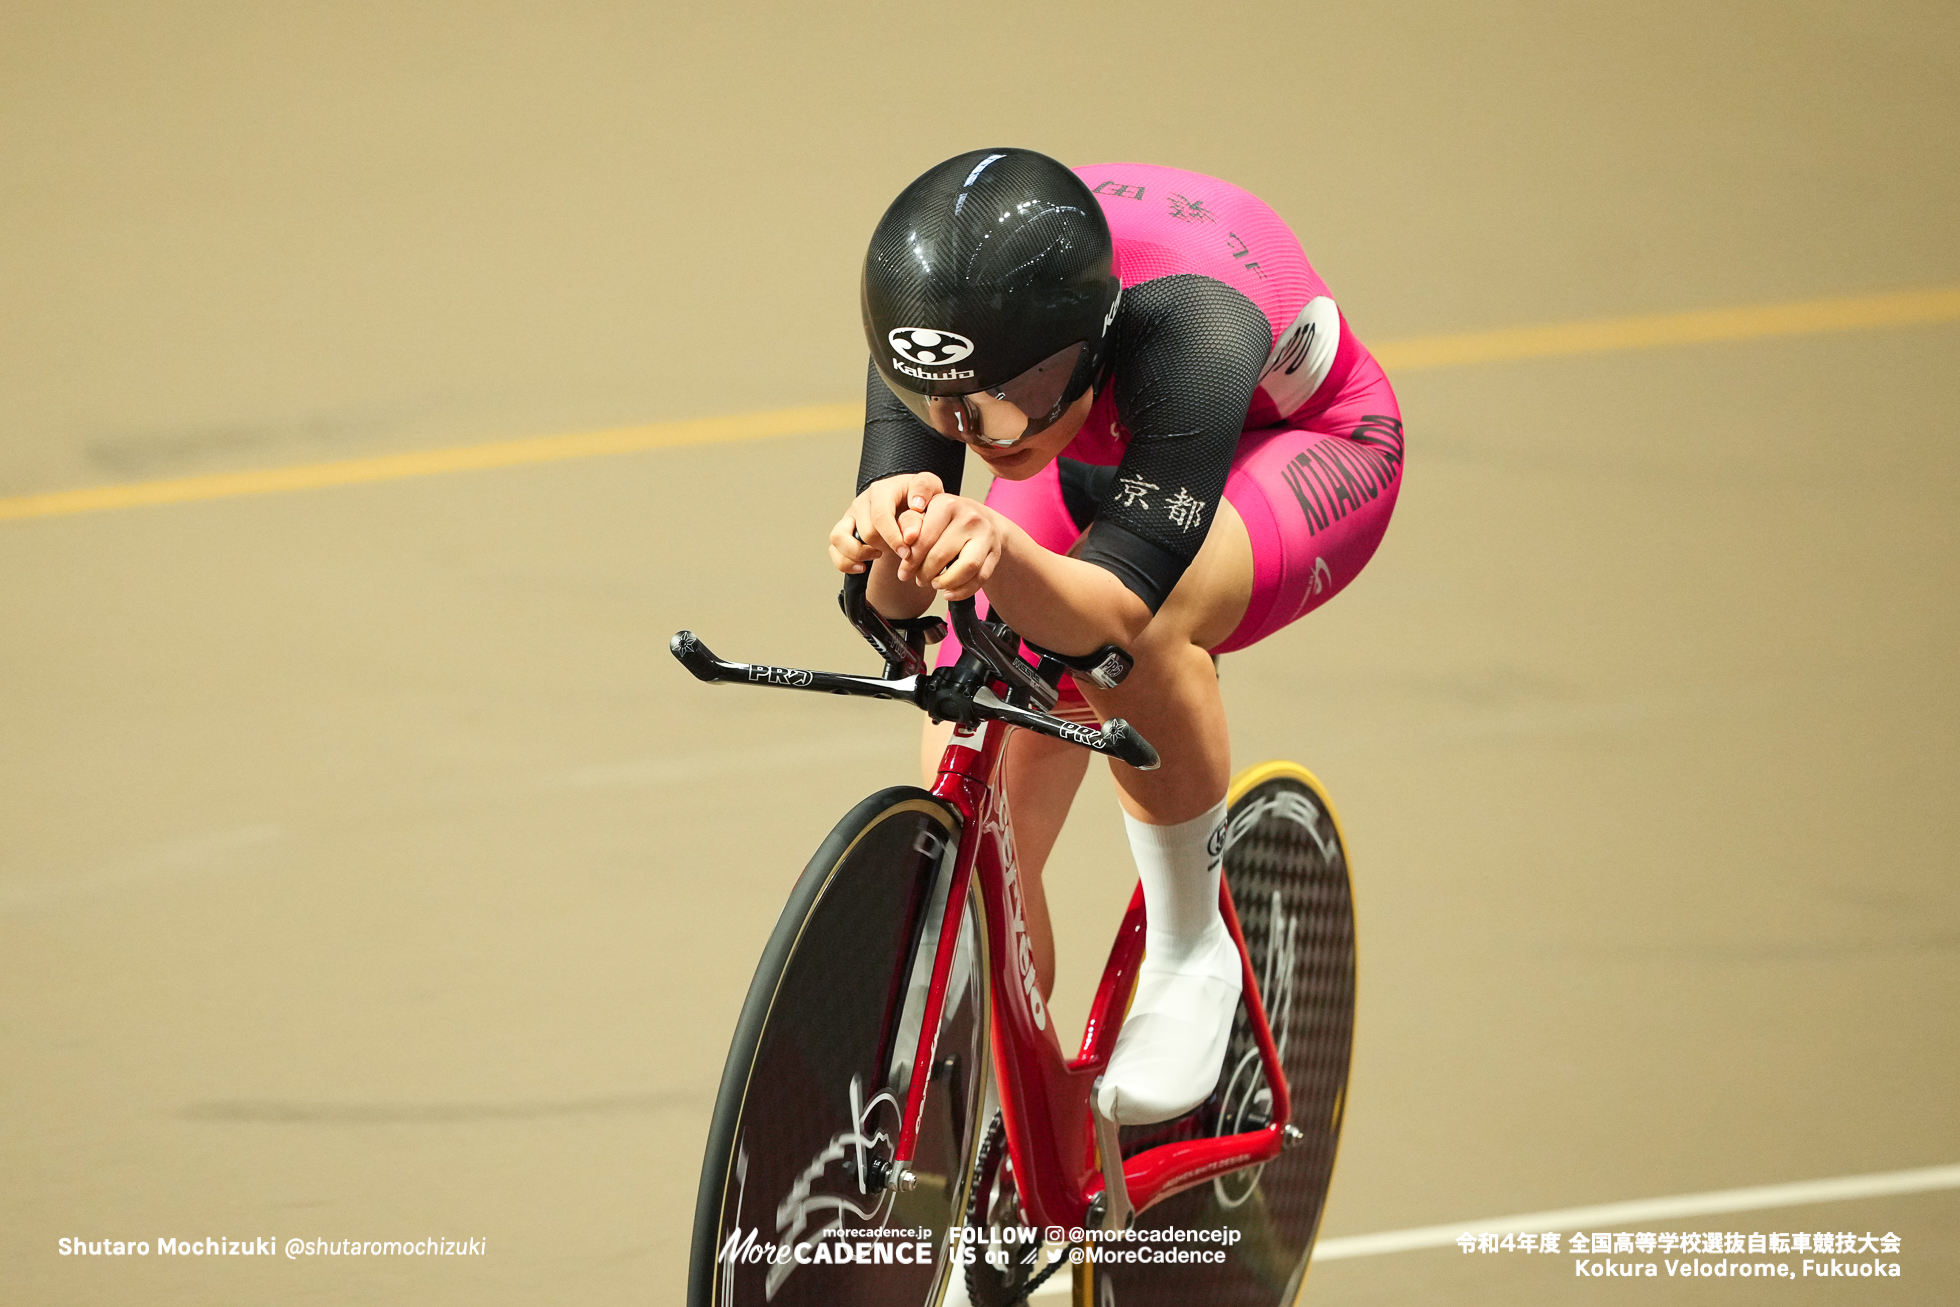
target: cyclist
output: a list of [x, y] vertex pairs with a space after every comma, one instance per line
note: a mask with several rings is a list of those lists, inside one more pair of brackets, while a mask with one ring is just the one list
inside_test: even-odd
[[[846, 573], [871, 569], [870, 601], [889, 616], [918, 616], [935, 597], [964, 598], [979, 591], [1028, 642], [1073, 657], [1114, 642], [1134, 654], [1135, 669], [1118, 689], [1068, 682], [1059, 711], [1080, 720], [1124, 716], [1161, 752], [1162, 768], [1149, 774], [1112, 762], [1147, 909], [1147, 941], [1134, 1000], [1098, 1093], [1098, 1110], [1124, 1125], [1172, 1119], [1203, 1101], [1218, 1078], [1240, 989], [1241, 963], [1217, 908], [1230, 751], [1214, 655], [1251, 645], [1324, 602], [1353, 579], [1378, 546], [1398, 493], [1404, 443], [1398, 407], [1384, 373], [1353, 335], [1287, 226], [1253, 195], [1216, 179], [1165, 167], [1117, 163], [1074, 170], [1030, 150], [1002, 148], [968, 152], [932, 168], [900, 193], [875, 229], [863, 271], [862, 314], [872, 357], [856, 497], [829, 537], [833, 563]], [[1086, 751], [1020, 731], [1003, 761], [1041, 987], [1052, 988], [1054, 943], [1038, 878], [1088, 764]], [[959, 494], [969, 446], [995, 476], [984, 503]], [[929, 784], [950, 727], [928, 727], [923, 756]], [[942, 666], [960, 653], [949, 639], [937, 655]]]

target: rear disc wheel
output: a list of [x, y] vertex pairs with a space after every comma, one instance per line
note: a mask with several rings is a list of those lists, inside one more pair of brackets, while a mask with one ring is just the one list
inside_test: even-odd
[[[1352, 1041], [1355, 993], [1354, 917], [1346, 849], [1333, 808], [1317, 778], [1296, 764], [1275, 761], [1242, 772], [1229, 790], [1224, 869], [1292, 1099], [1290, 1121], [1303, 1137], [1269, 1164], [1238, 1170], [1173, 1196], [1138, 1217], [1138, 1229], [1232, 1230], [1237, 1236], [1223, 1264], [1098, 1268], [1098, 1300], [1129, 1307], [1174, 1307], [1201, 1302], [1210, 1307], [1268, 1307], [1293, 1303], [1300, 1293], [1331, 1177], [1343, 1114]], [[1251, 1131], [1271, 1121], [1272, 1099], [1246, 1009], [1241, 1004], [1219, 1083], [1202, 1108], [1177, 1122], [1123, 1130], [1125, 1155], [1162, 1142]]]

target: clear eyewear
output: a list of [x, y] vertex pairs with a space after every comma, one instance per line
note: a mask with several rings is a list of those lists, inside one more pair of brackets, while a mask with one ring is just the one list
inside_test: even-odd
[[1088, 342], [1075, 342], [1003, 384], [963, 395], [929, 396], [897, 387], [891, 387], [911, 411], [935, 431], [968, 444], [998, 449], [1010, 448], [1044, 430], [1061, 416], [1071, 396], [1068, 391]]

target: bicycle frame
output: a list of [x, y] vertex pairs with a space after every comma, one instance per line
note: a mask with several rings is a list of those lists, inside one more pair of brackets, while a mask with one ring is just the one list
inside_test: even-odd
[[[1049, 715], [1063, 667], [1110, 686], [1128, 670], [1128, 655], [1111, 645], [1080, 661], [1042, 651], [1038, 669], [1018, 657], [1019, 637], [978, 617], [970, 599], [949, 606], [967, 652], [956, 668], [930, 672], [922, 650], [945, 631], [938, 619], [887, 620], [867, 605], [867, 575], [848, 576], [839, 598], [845, 615], [886, 662], [882, 678], [722, 661], [689, 630], [676, 633], [670, 650], [696, 678], [712, 683], [742, 683], [910, 702], [956, 725], [930, 792], [957, 811], [962, 825], [912, 1066], [934, 1066], [935, 1044], [970, 889], [977, 887], [990, 941], [991, 1039], [1008, 1151], [1026, 1220], [1036, 1225], [1077, 1229], [1121, 1221], [1165, 1198], [1232, 1170], [1271, 1161], [1293, 1140], [1290, 1094], [1230, 893], [1221, 880], [1220, 911], [1241, 955], [1243, 996], [1272, 1101], [1271, 1119], [1255, 1131], [1151, 1146], [1120, 1165], [1121, 1188], [1110, 1195], [1104, 1167], [1117, 1159], [1100, 1156], [1090, 1094], [1113, 1054], [1143, 954], [1146, 916], [1139, 886], [1117, 932], [1075, 1057], [1065, 1057], [1036, 982], [1007, 803], [998, 771], [1014, 730], [1033, 730], [1147, 770], [1158, 765], [1157, 752], [1120, 718], [1095, 731]], [[899, 1185], [911, 1174], [929, 1075], [913, 1075], [889, 1176]], [[1103, 1123], [1113, 1148], [1115, 1128]]]
[[[1139, 886], [1113, 943], [1075, 1058], [1066, 1059], [1036, 983], [1006, 798], [996, 778], [1013, 725], [987, 721], [955, 727], [931, 792], [960, 812], [962, 826], [914, 1066], [932, 1066], [935, 1038], [970, 886], [977, 884], [989, 940], [998, 942], [989, 957], [993, 1050], [1005, 1133], [1024, 1216], [1031, 1225], [1083, 1228], [1105, 1187], [1095, 1142], [1089, 1095], [1114, 1051], [1143, 951], [1146, 918]], [[1286, 1144], [1291, 1099], [1229, 891], [1221, 882], [1221, 910], [1241, 955], [1244, 997], [1273, 1102], [1272, 1121], [1254, 1132], [1156, 1145], [1122, 1163], [1123, 1182], [1135, 1211], [1226, 1172], [1275, 1159]], [[914, 1076], [895, 1153], [902, 1171], [915, 1146], [928, 1077]]]

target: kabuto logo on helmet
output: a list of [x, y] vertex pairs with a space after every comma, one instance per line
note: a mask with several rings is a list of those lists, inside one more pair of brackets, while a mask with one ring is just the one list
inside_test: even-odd
[[907, 361], [920, 365], [943, 366], [958, 362], [975, 352], [974, 342], [958, 333], [915, 327], [901, 327], [889, 332], [887, 338], [893, 350]]

